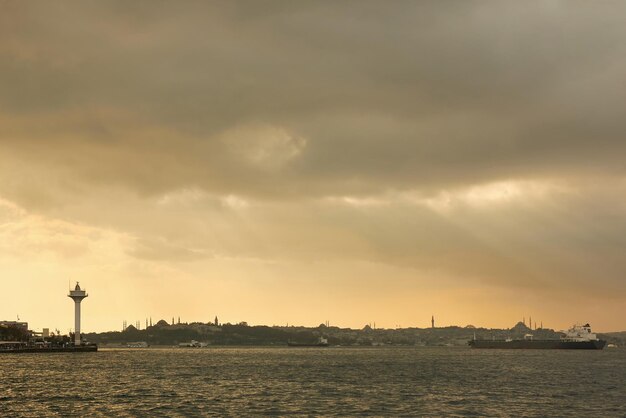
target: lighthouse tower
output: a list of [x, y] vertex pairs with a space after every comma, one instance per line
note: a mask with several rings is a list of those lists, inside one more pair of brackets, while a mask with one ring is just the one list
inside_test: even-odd
[[80, 337], [81, 311], [81, 301], [88, 296], [85, 290], [81, 290], [78, 282], [77, 282], [74, 290], [71, 290], [67, 296], [74, 300], [75, 304], [75, 338], [74, 342], [75, 346], [80, 346], [81, 341]]

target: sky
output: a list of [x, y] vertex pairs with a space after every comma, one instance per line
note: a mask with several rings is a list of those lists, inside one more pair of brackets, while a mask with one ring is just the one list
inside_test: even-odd
[[253, 1], [176, 2], [154, 1], [9, 1], [0, 1], [0, 248], [1, 320], [27, 320], [34, 329], [47, 327], [67, 332], [73, 325], [73, 302], [66, 297], [68, 282], [79, 281], [90, 295], [83, 303], [83, 331], [120, 330], [124, 320], [211, 321], [274, 325], [296, 324], [315, 326], [326, 321], [342, 327], [427, 327], [433, 314], [437, 325], [509, 327], [526, 317], [554, 330], [589, 321], [597, 331], [626, 330], [626, 4], [619, 1], [518, 2], [510, 1]]

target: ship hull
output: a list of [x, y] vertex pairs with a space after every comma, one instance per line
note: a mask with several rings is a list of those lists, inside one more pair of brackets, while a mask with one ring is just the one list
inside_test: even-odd
[[514, 340], [510, 341], [500, 340], [472, 340], [467, 343], [473, 348], [494, 349], [574, 349], [597, 350], [601, 350], [606, 346], [606, 341], [602, 340], [588, 341], [572, 341], [550, 340]]

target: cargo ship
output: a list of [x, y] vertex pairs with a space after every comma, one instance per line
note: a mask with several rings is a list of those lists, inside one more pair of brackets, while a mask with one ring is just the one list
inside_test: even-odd
[[589, 323], [582, 326], [575, 325], [571, 328], [559, 339], [534, 339], [532, 334], [526, 334], [523, 339], [490, 340], [478, 339], [473, 339], [468, 342], [469, 346], [473, 348], [502, 349], [580, 349], [601, 350], [606, 346], [606, 341], [598, 339], [595, 333], [592, 333]]
[[319, 337], [317, 342], [315, 343], [302, 343], [290, 341], [287, 342], [288, 346], [293, 347], [328, 347], [329, 345], [328, 341], [327, 339], [323, 337]]

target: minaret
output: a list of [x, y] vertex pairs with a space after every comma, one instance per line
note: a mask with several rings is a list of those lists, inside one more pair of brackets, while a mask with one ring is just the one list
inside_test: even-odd
[[81, 301], [88, 296], [85, 290], [81, 290], [78, 282], [77, 282], [74, 290], [71, 290], [67, 296], [74, 300], [75, 304], [75, 325], [74, 330], [75, 334], [74, 345], [76, 346], [80, 346], [81, 340], [80, 336], [81, 318]]
[[434, 330], [435, 326], [434, 314], [431, 319], [431, 328], [433, 328]]

